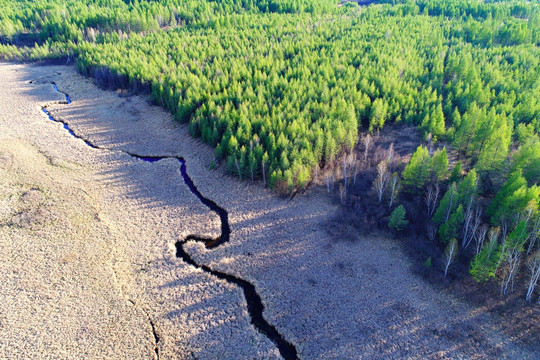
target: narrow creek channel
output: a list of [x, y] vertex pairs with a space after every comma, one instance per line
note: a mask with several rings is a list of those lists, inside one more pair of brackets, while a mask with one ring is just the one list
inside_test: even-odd
[[[206, 265], [197, 263], [184, 249], [184, 244], [189, 241], [196, 241], [203, 242], [207, 249], [213, 249], [224, 243], [229, 241], [231, 231], [229, 223], [227, 211], [218, 205], [213, 201], [203, 196], [197, 188], [187, 172], [186, 161], [180, 157], [162, 156], [145, 156], [119, 150], [129, 155], [142, 161], [153, 163], [165, 159], [173, 158], [180, 162], [180, 172], [184, 182], [195, 196], [206, 206], [220, 217], [221, 223], [221, 235], [216, 238], [207, 238], [196, 235], [189, 235], [183, 240], [176, 242], [176, 256], [188, 264], [204, 271], [220, 279], [239, 286], [243, 291], [246, 301], [251, 323], [258, 331], [270, 339], [277, 347], [282, 357], [287, 360], [298, 360], [297, 349], [282, 337], [275, 327], [268, 323], [263, 316], [264, 306], [260, 297], [255, 288], [255, 286], [247, 281], [226, 273], [214, 270]], [[75, 138], [83, 140], [87, 146], [97, 149], [108, 150], [110, 149], [99, 147], [73, 131], [66, 122], [59, 119], [54, 119], [45, 106], [41, 108], [51, 121], [61, 123], [66, 130]], [[62, 93], [65, 97], [65, 101], [58, 103], [65, 104], [71, 104], [71, 100], [68, 94], [59, 90], [55, 83], [51, 83], [55, 91]], [[156, 344], [156, 354], [159, 356], [157, 345], [159, 339], [152, 322], [152, 328]]]

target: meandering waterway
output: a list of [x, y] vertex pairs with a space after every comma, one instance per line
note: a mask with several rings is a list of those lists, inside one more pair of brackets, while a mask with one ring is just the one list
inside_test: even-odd
[[[206, 265], [197, 263], [184, 249], [184, 244], [189, 241], [196, 241], [203, 242], [207, 249], [215, 248], [224, 243], [229, 241], [231, 231], [229, 223], [227, 211], [211, 200], [202, 195], [188, 174], [185, 159], [180, 157], [162, 156], [146, 156], [123, 151], [125, 153], [142, 161], [153, 163], [166, 159], [174, 158], [179, 162], [181, 175], [183, 180], [190, 190], [202, 203], [219, 216], [221, 223], [221, 234], [216, 238], [206, 238], [195, 234], [189, 235], [183, 240], [176, 242], [176, 255], [188, 264], [213, 275], [220, 279], [238, 286], [242, 289], [246, 300], [248, 311], [252, 325], [260, 332], [266, 336], [275, 343], [278, 348], [281, 355], [287, 360], [293, 360], [298, 359], [297, 350], [292, 344], [283, 338], [276, 328], [267, 322], [263, 315], [264, 307], [260, 296], [257, 292], [255, 286], [247, 281], [226, 273], [214, 270]], [[97, 149], [103, 149], [83, 137], [78, 135], [71, 129], [67, 123], [53, 117], [45, 106], [41, 109], [48, 117], [52, 121], [61, 123], [66, 131], [67, 131], [74, 137], [82, 140], [90, 147]], [[59, 90], [55, 83], [51, 83], [55, 91], [62, 93], [65, 97], [64, 104], [71, 104], [71, 100], [68, 94]], [[153, 322], [152, 325], [153, 333], [157, 345], [159, 338], [155, 331]], [[159, 358], [158, 348], [156, 345], [156, 353]]]

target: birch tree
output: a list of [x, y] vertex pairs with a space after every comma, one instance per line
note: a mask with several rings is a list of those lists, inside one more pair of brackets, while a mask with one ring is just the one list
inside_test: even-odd
[[431, 223], [428, 223], [427, 226], [427, 232], [428, 238], [430, 241], [434, 241], [437, 231], [437, 227]]
[[456, 239], [455, 238], [450, 241], [445, 250], [443, 255], [444, 267], [444, 275], [446, 278], [448, 270], [450, 266], [455, 260], [457, 258], [458, 250], [458, 243]]
[[535, 217], [532, 227], [531, 231], [528, 245], [527, 250], [527, 255], [533, 250], [540, 235], [540, 213], [538, 213]]
[[346, 196], [347, 196], [346, 192], [346, 188], [343, 184], [339, 184], [340, 196], [341, 203], [344, 204], [345, 202]]
[[486, 239], [487, 234], [489, 229], [488, 225], [484, 224], [485, 225], [480, 226], [476, 232], [474, 237], [475, 241], [475, 255], [477, 255], [480, 251]]
[[334, 178], [333, 172], [331, 171], [329, 172], [327, 172], [325, 176], [325, 180], [327, 188], [328, 193], [330, 193], [333, 188]]
[[387, 156], [388, 168], [390, 173], [394, 172], [395, 162], [395, 156], [394, 145], [392, 142], [389, 147]]
[[430, 219], [433, 215], [437, 207], [437, 203], [439, 198], [440, 192], [440, 188], [438, 183], [429, 186], [426, 193], [425, 197], [425, 201], [427, 208], [427, 214]]
[[373, 139], [371, 135], [370, 134], [366, 134], [362, 139], [362, 142], [364, 146], [364, 162], [367, 162], [367, 157], [372, 144], [373, 144]]
[[457, 207], [455, 204], [456, 203], [455, 199], [457, 196], [457, 187], [455, 183], [452, 183], [451, 187], [448, 190], [443, 197], [435, 213], [434, 214], [433, 219], [435, 223], [440, 224], [448, 221], [451, 214], [453, 210]]
[[528, 290], [526, 296], [526, 301], [531, 303], [531, 298], [539, 278], [540, 278], [540, 251], [538, 251], [531, 259], [528, 263], [528, 267], [530, 271], [531, 276], [529, 281]]
[[390, 196], [389, 207], [391, 208], [396, 199], [399, 194], [399, 193], [401, 186], [399, 175], [395, 172], [394, 172], [390, 180], [389, 185], [389, 190]]
[[506, 251], [505, 259], [506, 266], [505, 266], [501, 284], [501, 294], [506, 296], [508, 293], [513, 291], [514, 285], [514, 280], [519, 268], [520, 263], [521, 259], [521, 252], [518, 247], [519, 246], [513, 245], [515, 246], [508, 247]]
[[344, 184], [345, 190], [347, 189], [349, 176], [354, 172], [354, 183], [356, 180], [356, 174], [357, 170], [355, 170], [356, 166], [356, 154], [352, 153], [349, 154], [344, 156], [343, 159], [342, 164], [344, 180]]
[[465, 217], [463, 232], [462, 248], [467, 248], [474, 238], [479, 228], [481, 221], [481, 212], [480, 208], [472, 209], [472, 200], [471, 198]]
[[501, 292], [504, 296], [513, 291], [514, 285], [514, 280], [519, 268], [524, 245], [527, 237], [527, 225], [525, 221], [521, 221], [508, 237], [506, 244], [506, 248], [504, 252], [503, 259], [505, 266], [501, 284]]
[[389, 178], [388, 165], [386, 161], [381, 161], [377, 167], [377, 171], [378, 175], [373, 184], [373, 187], [376, 191], [379, 202], [382, 202], [382, 198], [387, 186]]
[[356, 160], [356, 155], [355, 157], [355, 161], [353, 167], [353, 184], [356, 185], [356, 181], [359, 170], [360, 169], [359, 162], [360, 161]]

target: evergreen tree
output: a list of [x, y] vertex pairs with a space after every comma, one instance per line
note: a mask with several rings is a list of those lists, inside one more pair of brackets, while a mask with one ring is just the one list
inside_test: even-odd
[[459, 205], [457, 197], [457, 187], [455, 183], [452, 184], [440, 202], [438, 207], [433, 217], [433, 221], [437, 224], [441, 224], [448, 221], [450, 216], [458, 206]]
[[454, 167], [449, 177], [449, 182], [452, 183], [458, 183], [462, 180], [463, 176], [463, 171], [461, 163], [461, 161], [458, 161]]
[[497, 242], [496, 238], [490, 240], [490, 242], [486, 244], [478, 254], [473, 258], [469, 272], [474, 279], [478, 282], [485, 282], [491, 278], [494, 278], [498, 266], [501, 253], [501, 246]]
[[379, 129], [383, 127], [387, 118], [388, 106], [384, 100], [380, 98], [374, 100], [372, 105], [370, 114], [369, 131], [372, 133], [374, 129]]
[[403, 178], [403, 184], [410, 190], [408, 191], [417, 192], [421, 190], [429, 179], [430, 169], [430, 159], [428, 151], [424, 146], [419, 146], [413, 154], [409, 162], [405, 168], [402, 174]]
[[390, 217], [388, 226], [392, 229], [398, 231], [400, 231], [406, 228], [406, 227], [409, 223], [408, 219], [406, 217], [406, 211], [402, 204], [398, 206], [392, 212]]
[[439, 229], [439, 233], [443, 242], [446, 243], [452, 238], [456, 238], [459, 232], [464, 220], [464, 215], [463, 206], [460, 204], [455, 211], [450, 215], [449, 220], [441, 225]]
[[474, 200], [477, 194], [477, 188], [478, 180], [476, 171], [474, 169], [470, 171], [460, 183], [457, 190], [458, 194], [458, 200], [457, 198], [458, 203], [463, 205], [464, 207], [468, 206], [470, 202]]
[[523, 176], [527, 181], [529, 185], [537, 184], [540, 183], [540, 141], [538, 137], [528, 138], [524, 144], [520, 146], [516, 153], [512, 157], [511, 172], [521, 171]]
[[442, 150], [438, 149], [434, 154], [430, 162], [431, 182], [436, 183], [434, 182], [439, 182], [445, 179], [447, 175], [448, 171], [448, 158], [446, 150], [446, 146]]

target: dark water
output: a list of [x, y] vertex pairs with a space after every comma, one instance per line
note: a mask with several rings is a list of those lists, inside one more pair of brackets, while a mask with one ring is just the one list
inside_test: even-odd
[[[189, 235], [184, 240], [176, 242], [176, 256], [188, 264], [207, 272], [220, 279], [239, 286], [243, 291], [246, 301], [251, 323], [258, 331], [268, 337], [278, 348], [282, 357], [288, 360], [294, 360], [298, 359], [296, 348], [282, 337], [274, 326], [270, 325], [265, 319], [263, 315], [264, 308], [262, 301], [253, 284], [229, 274], [214, 270], [203, 264], [199, 264], [189, 256], [182, 246], [188, 241], [196, 241], [203, 242], [208, 249], [215, 248], [224, 243], [229, 241], [231, 231], [227, 211], [218, 205], [213, 201], [203, 196], [187, 173], [186, 161], [180, 157], [165, 157], [143, 156], [123, 151], [127, 154], [133, 157], [146, 162], [153, 163], [157, 162], [163, 159], [174, 158], [180, 162], [180, 172], [184, 182], [195, 196], [206, 206], [220, 217], [221, 223], [221, 235], [216, 238], [206, 238], [195, 235]], [[64, 121], [53, 118], [45, 107], [41, 110], [47, 115], [50, 120], [62, 123], [65, 129], [74, 137], [82, 140], [89, 146], [93, 148], [99, 149], [99, 147], [82, 137], [74, 133]], [[59, 90], [56, 84], [52, 83], [55, 90], [65, 95], [67, 104], [71, 103], [69, 96]], [[152, 323], [156, 345], [159, 340]], [[156, 354], [158, 350], [156, 346]]]
[[67, 104], [71, 104], [71, 101], [69, 95], [65, 93], [60, 91], [55, 83], [52, 83], [53, 88], [58, 92], [62, 93], [65, 96]]

